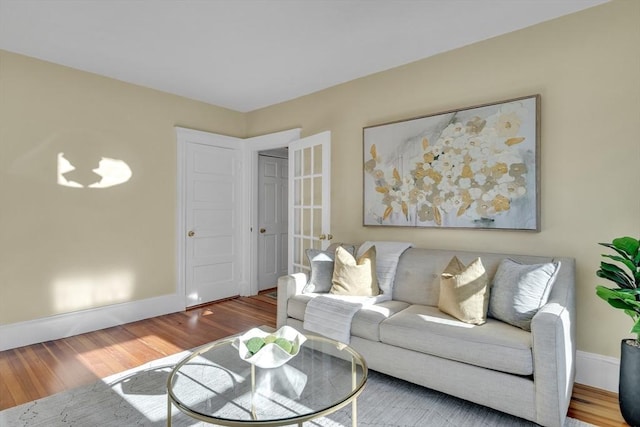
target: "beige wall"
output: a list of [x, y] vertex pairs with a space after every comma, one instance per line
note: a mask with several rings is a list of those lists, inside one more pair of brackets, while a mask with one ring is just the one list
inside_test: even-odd
[[[120, 302], [137, 300], [175, 292], [176, 139], [174, 125], [244, 137], [246, 117], [240, 113], [14, 54], [0, 50], [0, 325]], [[124, 161], [132, 171], [131, 179], [122, 185], [102, 189], [70, 188], [57, 185], [58, 152], [78, 168], [75, 175], [80, 183], [89, 184], [99, 179], [92, 171], [102, 157]]]
[[[637, 129], [640, 122], [640, 1], [618, 0], [599, 7], [338, 86], [276, 106], [243, 114], [6, 52], [0, 51], [0, 325], [119, 302], [138, 300], [175, 291], [175, 222], [176, 166], [175, 125], [237, 136], [255, 135], [301, 126], [305, 135], [332, 130], [332, 230], [337, 239], [351, 241], [370, 239], [410, 240], [420, 247], [492, 250], [502, 252], [575, 256], [578, 270], [578, 348], [585, 351], [618, 357], [619, 341], [631, 327], [630, 319], [595, 298], [600, 248], [595, 244], [623, 234], [640, 235], [640, 141]], [[542, 95], [542, 233], [362, 227], [362, 127], [370, 125], [535, 93]], [[103, 189], [75, 189], [57, 185], [57, 153], [64, 153], [78, 168], [81, 182], [96, 180], [91, 171], [102, 156], [122, 160], [132, 169], [132, 178], [122, 185]]]
[[[596, 298], [593, 287], [602, 282], [595, 277], [602, 249], [595, 244], [622, 235], [640, 236], [640, 139], [638, 129], [640, 120], [640, 2], [621, 0], [384, 72], [363, 78], [285, 103], [248, 113], [248, 134], [253, 135], [300, 126], [306, 135], [326, 130], [332, 130], [332, 231], [337, 239], [346, 241], [381, 240], [408, 240], [421, 247], [484, 250], [499, 252], [571, 256], [577, 259], [578, 348], [583, 351], [618, 357], [620, 340], [632, 326], [630, 319]], [[541, 233], [362, 227], [362, 128], [365, 126], [537, 93], [542, 96], [541, 183], [542, 229]]]

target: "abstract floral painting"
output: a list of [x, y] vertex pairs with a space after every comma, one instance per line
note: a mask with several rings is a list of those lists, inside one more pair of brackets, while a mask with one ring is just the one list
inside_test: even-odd
[[364, 225], [457, 228], [507, 229], [516, 230], [539, 231], [539, 119], [540, 95], [521, 98], [391, 123], [363, 128], [364, 152]]

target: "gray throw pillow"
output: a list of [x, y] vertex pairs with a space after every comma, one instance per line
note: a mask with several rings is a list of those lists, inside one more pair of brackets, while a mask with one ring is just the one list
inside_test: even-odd
[[510, 259], [503, 259], [500, 264], [494, 278], [490, 293], [489, 316], [520, 328], [529, 331], [531, 320], [536, 313], [547, 301], [552, 287], [560, 267], [560, 262], [540, 264], [522, 264]]
[[308, 282], [303, 289], [303, 293], [328, 293], [332, 286], [332, 282], [334, 267], [335, 248], [341, 246], [353, 255], [355, 252], [355, 247], [352, 245], [332, 245], [325, 251], [314, 249], [307, 249], [305, 253], [308, 259], [311, 270], [309, 276]]

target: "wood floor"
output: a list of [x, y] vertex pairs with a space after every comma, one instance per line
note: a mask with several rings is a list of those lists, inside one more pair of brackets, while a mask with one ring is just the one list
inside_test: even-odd
[[[72, 337], [0, 352], [0, 410], [8, 408], [62, 391], [92, 383], [99, 379], [140, 365], [150, 361], [204, 344], [211, 341], [261, 325], [275, 326], [276, 300], [263, 293], [254, 297], [242, 297], [212, 304], [184, 312], [171, 314]], [[616, 394], [582, 385], [575, 385], [568, 416], [599, 426], [627, 426], [620, 414]]]

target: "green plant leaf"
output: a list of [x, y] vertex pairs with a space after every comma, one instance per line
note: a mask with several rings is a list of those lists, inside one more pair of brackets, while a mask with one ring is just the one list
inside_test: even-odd
[[[635, 315], [640, 314], [640, 301], [637, 301], [635, 297], [636, 291], [627, 292], [630, 290], [624, 289], [610, 289], [603, 286], [596, 286], [596, 292], [598, 296], [609, 303], [613, 308], [624, 310], [626, 314], [629, 314], [633, 319]], [[629, 310], [631, 313], [627, 313]]]
[[623, 300], [613, 298], [615, 299], [610, 299], [606, 301], [611, 305], [611, 306], [615, 308], [624, 310], [625, 312], [627, 314], [626, 312], [629, 311], [633, 312], [634, 310], [633, 306], [631, 305], [627, 302]]
[[627, 302], [633, 306], [640, 308], [640, 302], [639, 298], [640, 294], [640, 289], [616, 289], [610, 290], [613, 297], [619, 298]]
[[598, 296], [606, 300], [611, 297], [615, 297], [616, 295], [613, 289], [610, 289], [604, 286], [601, 285], [597, 285], [599, 286], [596, 286], [596, 292]]
[[629, 236], [614, 239], [611, 243], [599, 243], [599, 245], [609, 248], [616, 252], [619, 256], [606, 254], [602, 254], [603, 257], [620, 263], [630, 271], [630, 276], [625, 270], [614, 264], [601, 262], [600, 269], [596, 271], [596, 276], [612, 281], [618, 285], [617, 289], [606, 288], [605, 286], [596, 286], [596, 294], [614, 308], [623, 310], [625, 314], [631, 317], [634, 323], [631, 332], [637, 334], [640, 342], [640, 240]]
[[612, 281], [617, 284], [622, 288], [635, 288], [634, 281], [627, 275], [618, 267], [611, 264], [604, 263], [600, 263], [602, 268], [595, 273], [599, 277]]
[[627, 253], [620, 249], [616, 247], [612, 244], [606, 243], [599, 243], [599, 245], [601, 245], [611, 249], [618, 253], [621, 257], [632, 259]]
[[605, 257], [622, 263], [633, 273], [635, 273], [637, 268], [633, 261], [631, 259], [613, 255], [602, 254], [602, 257]]
[[617, 274], [625, 275], [631, 282], [632, 279], [623, 269], [618, 266], [617, 265], [604, 262], [601, 262], [600, 266], [602, 270], [608, 271]]
[[633, 327], [630, 332], [633, 333], [638, 334], [640, 340], [640, 320], [638, 320]]
[[640, 241], [637, 239], [628, 236], [624, 236], [626, 237], [617, 238], [612, 241], [612, 245], [616, 248], [621, 250], [627, 254], [632, 260], [637, 255], [640, 248]]
[[636, 310], [625, 310], [624, 313], [631, 317], [633, 321], [636, 321], [640, 319], [640, 311]]
[[610, 243], [600, 243], [598, 244], [610, 248], [614, 250], [624, 257], [628, 257], [632, 259], [637, 255], [640, 248], [640, 240], [627, 236], [624, 237], [616, 238]]

